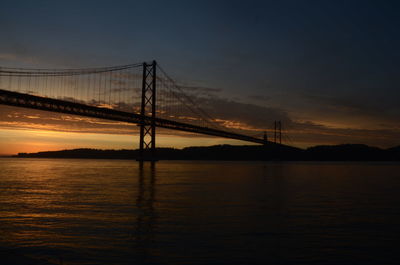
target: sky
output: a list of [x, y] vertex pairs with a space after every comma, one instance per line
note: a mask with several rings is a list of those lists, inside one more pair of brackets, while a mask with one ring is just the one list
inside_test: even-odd
[[[400, 144], [399, 64], [400, 52], [399, 15], [400, 5], [395, 1], [95, 1], [10, 1], [4, 0], [0, 10], [0, 67], [63, 68], [102, 67], [155, 60], [183, 86], [206, 92], [207, 96], [198, 99], [205, 109], [212, 112], [213, 117], [249, 128], [256, 136], [272, 128], [274, 119], [283, 121], [284, 143], [300, 147], [327, 144], [360, 143], [387, 148]], [[23, 109], [0, 105], [0, 154], [84, 147], [109, 149], [138, 148], [137, 126], [106, 121]], [[157, 137], [159, 146], [181, 147], [190, 145], [231, 144], [246, 144], [236, 141], [162, 131]]]

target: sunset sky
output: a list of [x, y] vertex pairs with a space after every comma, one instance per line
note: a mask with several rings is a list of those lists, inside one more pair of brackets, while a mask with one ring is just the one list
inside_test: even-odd
[[[323, 144], [360, 143], [383, 147], [400, 146], [400, 77], [399, 73], [400, 45], [400, 5], [395, 1], [94, 1], [15, 1], [2, 1], [0, 12], [0, 67], [57, 68], [76, 68], [110, 66], [157, 60], [163, 68], [182, 85], [207, 96], [198, 98], [212, 112], [212, 116], [229, 124], [249, 129], [252, 134], [261, 137], [263, 131], [272, 129], [274, 120], [282, 120], [284, 132], [284, 143], [301, 147]], [[138, 131], [136, 125], [38, 111], [0, 105], [0, 155], [83, 147], [110, 149], [133, 149], [138, 147]], [[162, 131], [157, 137], [159, 146], [181, 147], [193, 145], [232, 144], [247, 144], [243, 142], [166, 131]]]

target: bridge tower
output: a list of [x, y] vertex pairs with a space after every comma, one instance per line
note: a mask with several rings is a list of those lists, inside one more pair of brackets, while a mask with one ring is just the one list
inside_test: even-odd
[[[155, 161], [155, 150], [156, 138], [155, 140], [156, 132], [155, 120], [156, 116], [156, 68], [157, 64], [155, 60], [151, 64], [143, 63], [142, 91], [141, 108], [141, 115], [142, 119], [140, 125], [140, 140], [139, 147], [140, 155], [137, 160], [142, 161]], [[149, 122], [145, 118], [146, 115], [151, 117], [151, 121]]]

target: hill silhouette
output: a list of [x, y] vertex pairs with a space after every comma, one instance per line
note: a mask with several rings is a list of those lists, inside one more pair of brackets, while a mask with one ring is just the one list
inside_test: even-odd
[[[156, 153], [157, 159], [164, 160], [230, 160], [265, 161], [272, 161], [276, 160], [281, 161], [400, 161], [400, 146], [384, 149], [357, 144], [331, 145], [333, 146], [323, 145], [302, 149], [285, 145], [270, 143], [264, 146], [248, 145], [239, 146], [227, 145], [219, 145], [204, 147], [187, 147], [182, 149], [166, 148], [157, 148]], [[34, 153], [20, 153], [15, 157], [28, 158], [83, 158], [106, 159], [135, 159], [139, 157], [139, 150], [105, 150], [82, 148], [80, 149], [54, 151], [50, 151]]]

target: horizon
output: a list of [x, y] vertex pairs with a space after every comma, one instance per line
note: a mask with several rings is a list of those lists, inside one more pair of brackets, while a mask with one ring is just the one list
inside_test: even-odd
[[[114, 148], [106, 149], [97, 148], [77, 147], [79, 148], [64, 149], [50, 150], [46, 150], [34, 152], [19, 152], [11, 154], [1, 154], [0, 152], [0, 157], [4, 157], [15, 156], [21, 154], [32, 154], [44, 152], [59, 152], [63, 151], [82, 150], [110, 151], [139, 151], [139, 148], [133, 149], [123, 149], [125, 148], [117, 149], [112, 149]], [[371, 148], [377, 148], [381, 150], [387, 150], [400, 147], [400, 145], [396, 145], [391, 147], [386, 148], [382, 148], [375, 146], [370, 145], [362, 144], [342, 143], [344, 144], [326, 145], [319, 145], [311, 146], [304, 148], [293, 146], [282, 144], [282, 145], [303, 150], [305, 150], [317, 147], [328, 147], [351, 146], [363, 146]], [[263, 145], [249, 144], [242, 145], [222, 144], [217, 144], [213, 145], [209, 145], [205, 146], [203, 145], [199, 146], [193, 145], [195, 146], [173, 147], [166, 146], [160, 147], [156, 147], [156, 149], [171, 149], [182, 150], [186, 148], [204, 148], [222, 146], [242, 147], [253, 146], [261, 146]], [[269, 142], [273, 144], [273, 142]]]

